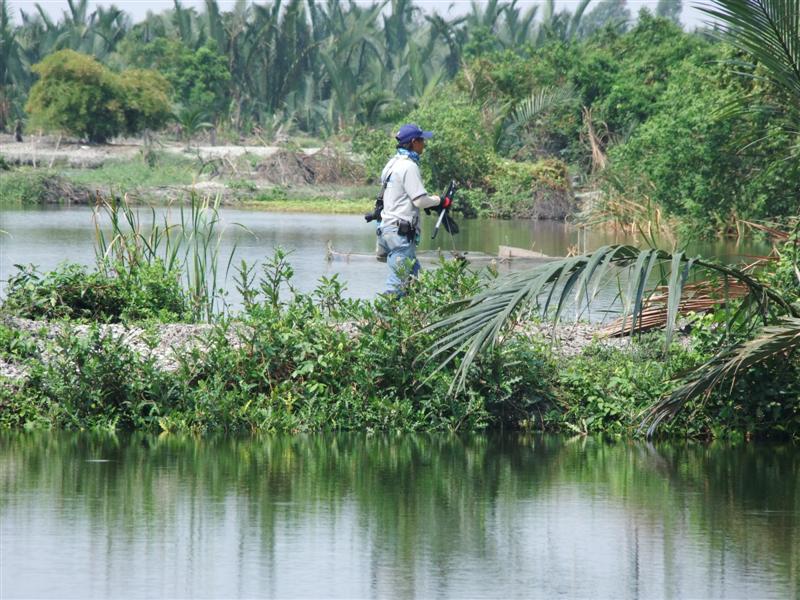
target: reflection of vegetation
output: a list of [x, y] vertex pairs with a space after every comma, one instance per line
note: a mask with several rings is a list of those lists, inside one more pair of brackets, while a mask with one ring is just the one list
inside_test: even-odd
[[[791, 447], [667, 446], [608, 444], [591, 439], [570, 442], [540, 437], [369, 436], [359, 435], [277, 436], [248, 438], [124, 437], [48, 434], [0, 436], [0, 484], [4, 490], [2, 509], [12, 522], [33, 503], [38, 507], [66, 504], [99, 531], [112, 531], [109, 543], [122, 550], [140, 540], [161, 539], [187, 527], [191, 515], [203, 514], [202, 531], [223, 526], [232, 528], [226, 543], [255, 545], [279, 567], [287, 557], [277, 552], [288, 532], [309, 531], [354, 539], [374, 561], [391, 563], [412, 587], [423, 585], [425, 575], [435, 570], [445, 581], [451, 571], [443, 567], [477, 556], [486, 567], [505, 573], [564, 548], [553, 540], [518, 540], [510, 531], [533, 532], [530, 528], [562, 518], [577, 519], [571, 528], [578, 539], [591, 525], [583, 507], [591, 507], [595, 518], [612, 518], [608, 526], [619, 525], [631, 533], [608, 532], [632, 557], [655, 545], [663, 562], [674, 565], [665, 577], [680, 577], [690, 556], [705, 561], [725, 560], [728, 586], [754, 569], [765, 572], [778, 590], [797, 590], [800, 555], [796, 542], [800, 498], [795, 485], [799, 457]], [[643, 569], [640, 577], [657, 587], [656, 583], [652, 569]], [[518, 557], [513, 565], [501, 562], [509, 549]], [[320, 539], [292, 541], [320, 546]], [[692, 551], [682, 545], [691, 535]], [[86, 463], [99, 458], [109, 463]]]

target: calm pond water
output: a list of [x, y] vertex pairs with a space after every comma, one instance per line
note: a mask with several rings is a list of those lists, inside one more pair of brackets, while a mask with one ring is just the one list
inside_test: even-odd
[[[347, 286], [347, 295], [354, 297], [371, 297], [381, 290], [386, 274], [386, 266], [372, 259], [327, 262], [325, 258], [328, 240], [338, 252], [372, 253], [375, 243], [374, 226], [367, 225], [359, 215], [325, 215], [278, 213], [223, 208], [221, 212], [225, 232], [221, 252], [226, 262], [233, 245], [237, 246], [235, 264], [243, 259], [252, 264], [259, 263], [271, 255], [276, 245], [292, 251], [290, 261], [295, 270], [295, 286], [301, 290], [309, 291], [316, 287], [319, 277], [337, 274]], [[91, 208], [85, 207], [63, 207], [42, 209], [0, 210], [0, 229], [9, 234], [0, 234], [0, 280], [6, 280], [13, 271], [13, 264], [35, 264], [48, 271], [64, 260], [88, 264], [94, 263], [94, 227]], [[434, 221], [431, 216], [424, 224], [422, 249], [464, 250], [497, 254], [499, 244], [532, 249], [554, 256], [564, 255], [572, 246], [588, 251], [607, 243], [618, 243], [626, 240], [607, 232], [582, 233], [576, 228], [560, 223], [541, 221], [460, 220], [461, 232], [453, 238], [442, 231], [436, 241], [429, 240]], [[737, 246], [733, 241], [689, 246], [693, 252], [730, 259], [739, 254], [762, 254], [769, 251], [764, 245]], [[150, 211], [142, 209], [142, 223], [151, 223]], [[172, 208], [170, 214], [171, 223], [179, 220], [179, 210]], [[226, 287], [232, 293], [234, 288], [231, 276]], [[246, 226], [252, 234], [238, 227], [236, 223]], [[0, 281], [0, 294], [6, 284]]]
[[84, 434], [2, 434], [0, 441], [0, 598], [282, 597], [393, 597], [795, 598], [800, 592], [800, 455], [793, 446], [656, 445], [528, 436], [369, 436], [356, 434], [205, 439], [166, 436], [101, 437]]

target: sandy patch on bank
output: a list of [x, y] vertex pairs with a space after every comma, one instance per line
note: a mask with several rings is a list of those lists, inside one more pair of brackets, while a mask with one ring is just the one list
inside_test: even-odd
[[[0, 154], [8, 163], [40, 167], [50, 167], [56, 165], [66, 166], [74, 168], [98, 168], [108, 161], [136, 158], [141, 154], [144, 146], [142, 140], [130, 139], [123, 139], [107, 144], [91, 145], [59, 139], [53, 136], [25, 136], [23, 143], [15, 142], [12, 135], [0, 135]], [[176, 142], [160, 143], [154, 145], [155, 149], [190, 158], [198, 157], [203, 160], [220, 159], [236, 159], [246, 155], [262, 158], [268, 158], [278, 153], [282, 148], [275, 146], [226, 145], [213, 146], [207, 145], [192, 145], [188, 150], [185, 144]], [[307, 148], [300, 151], [307, 156], [315, 154], [320, 148]]]
[[[230, 159], [239, 158], [246, 155], [250, 155], [260, 158], [269, 158], [281, 151], [281, 148], [276, 146], [243, 146], [239, 145], [207, 146], [193, 146], [187, 151], [186, 146], [166, 146], [162, 148], [165, 151], [178, 155], [199, 157], [204, 160], [217, 159]], [[309, 156], [319, 151], [319, 148], [306, 148], [299, 151]]]
[[40, 168], [47, 168], [56, 165], [66, 166], [74, 168], [98, 168], [108, 161], [129, 159], [139, 156], [142, 146], [125, 144], [89, 145], [67, 142], [58, 144], [48, 139], [39, 139], [32, 137], [21, 143], [10, 140], [0, 140], [0, 154], [6, 162], [11, 164], [32, 166]]

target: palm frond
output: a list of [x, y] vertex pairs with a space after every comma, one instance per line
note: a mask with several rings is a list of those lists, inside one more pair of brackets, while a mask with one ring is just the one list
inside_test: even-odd
[[516, 105], [511, 115], [511, 123], [514, 128], [519, 128], [535, 120], [548, 111], [568, 101], [574, 97], [575, 93], [571, 87], [566, 86], [564, 87], [552, 88], [546, 87], [536, 91]]
[[647, 428], [647, 435], [651, 436], [659, 425], [676, 414], [692, 399], [707, 397], [715, 388], [726, 383], [733, 385], [739, 372], [745, 371], [755, 366], [789, 355], [800, 347], [800, 319], [796, 315], [784, 318], [776, 324], [764, 328], [758, 337], [725, 350], [690, 374], [685, 383], [669, 396], [658, 402], [646, 412], [642, 426]]
[[575, 307], [577, 317], [584, 310], [604, 281], [627, 275], [628, 290], [623, 299], [623, 320], [631, 319], [631, 332], [642, 319], [644, 309], [660, 285], [667, 284], [668, 306], [667, 345], [672, 335], [683, 290], [691, 271], [699, 268], [709, 273], [736, 281], [747, 289], [747, 295], [729, 321], [729, 327], [752, 328], [754, 323], [764, 322], [772, 312], [800, 316], [792, 306], [776, 292], [760, 283], [751, 275], [731, 266], [654, 249], [641, 250], [632, 246], [616, 245], [603, 247], [590, 254], [557, 259], [531, 269], [496, 279], [486, 290], [474, 296], [452, 304], [448, 307], [451, 312], [421, 331], [442, 334], [425, 352], [424, 357], [430, 360], [445, 356], [442, 366], [462, 356], [450, 391], [459, 390], [463, 387], [468, 370], [480, 354], [498, 343], [524, 309], [539, 310], [543, 318], [549, 318], [556, 324], [569, 306]]
[[700, 7], [702, 11], [723, 23], [722, 36], [733, 45], [749, 54], [766, 69], [767, 77], [786, 92], [796, 98], [800, 97], [800, 4], [795, 0], [714, 0], [714, 6], [709, 8]]

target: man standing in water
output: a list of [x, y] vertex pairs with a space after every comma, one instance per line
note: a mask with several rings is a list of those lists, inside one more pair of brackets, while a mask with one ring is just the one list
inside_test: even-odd
[[439, 209], [450, 208], [442, 204], [451, 202], [449, 198], [441, 199], [437, 196], [429, 196], [423, 184], [418, 164], [425, 147], [425, 141], [433, 136], [433, 131], [423, 131], [417, 124], [407, 124], [402, 126], [396, 136], [397, 151], [384, 168], [381, 175], [383, 190], [383, 206], [380, 223], [377, 230], [379, 252], [386, 256], [389, 269], [385, 290], [386, 294], [403, 295], [407, 278], [418, 274], [420, 266], [416, 256], [416, 249], [420, 235], [420, 209], [432, 208]]

